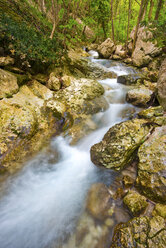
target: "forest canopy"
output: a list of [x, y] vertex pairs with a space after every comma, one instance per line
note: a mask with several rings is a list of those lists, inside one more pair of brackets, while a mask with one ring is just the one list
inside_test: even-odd
[[160, 46], [166, 46], [165, 42], [166, 10], [166, 2], [162, 0], [79, 0], [7, 0], [3, 1], [1, 0], [0, 3], [0, 19], [1, 17], [0, 28], [1, 33], [0, 37], [0, 41], [4, 46], [6, 50], [10, 50], [17, 55], [25, 54], [30, 59], [34, 59], [49, 61], [56, 60], [57, 54], [61, 54], [61, 51], [78, 44], [97, 43], [101, 42], [109, 37], [117, 44], [121, 43], [125, 44], [130, 38], [129, 34], [136, 25], [147, 25], [154, 33], [154, 37], [157, 38]]

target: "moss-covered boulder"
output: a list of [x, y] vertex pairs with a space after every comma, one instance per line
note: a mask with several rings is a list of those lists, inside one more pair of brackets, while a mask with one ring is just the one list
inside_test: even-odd
[[163, 203], [166, 203], [166, 179], [165, 175], [166, 171], [166, 126], [161, 126], [163, 127], [157, 127], [153, 133], [145, 143], [141, 145], [138, 151], [139, 162], [138, 166], [138, 170], [137, 185], [143, 194], [149, 198], [155, 201]]
[[13, 97], [8, 99], [4, 99], [0, 101], [0, 172], [5, 171], [3, 170], [13, 171], [16, 165], [17, 161], [23, 156], [29, 154], [33, 154], [33, 152], [39, 150], [36, 148], [41, 148], [41, 147], [45, 140], [58, 130], [59, 126], [58, 122], [62, 117], [63, 107], [61, 112], [59, 112], [60, 105], [56, 110], [55, 105], [53, 110], [47, 105], [47, 101], [52, 97], [53, 97], [53, 93], [46, 87], [42, 85], [36, 81], [32, 81], [28, 86], [22, 86], [17, 94], [13, 95]]
[[105, 185], [101, 183], [93, 184], [89, 191], [87, 201], [86, 207], [89, 213], [94, 217], [98, 219], [102, 220], [109, 216], [113, 214], [113, 208], [111, 202], [111, 196], [106, 185]]
[[149, 119], [156, 117], [159, 117], [164, 115], [164, 111], [162, 107], [163, 106], [158, 106], [154, 107], [150, 107], [139, 112], [138, 115], [140, 118]]
[[148, 204], [145, 197], [136, 192], [132, 190], [128, 192], [126, 196], [125, 196], [123, 200], [124, 204], [125, 204], [134, 216], [139, 216], [139, 214], [140, 214], [145, 211], [145, 210], [148, 205]]
[[17, 82], [17, 77], [16, 77], [10, 73], [4, 70], [0, 69], [0, 99], [7, 97], [11, 97], [13, 94], [17, 93], [19, 88]]
[[148, 217], [138, 217], [134, 218], [126, 223], [117, 225], [114, 231], [114, 235], [112, 241], [111, 247], [109, 248], [132, 248], [136, 247], [145, 248], [151, 247], [156, 248], [165, 248], [166, 240], [166, 228], [165, 221], [162, 217], [158, 216], [152, 218]]
[[166, 218], [166, 205], [161, 204], [157, 203], [154, 208], [154, 209], [152, 213], [153, 216], [157, 216], [158, 215], [164, 218], [165, 220]]
[[155, 97], [154, 92], [145, 87], [140, 87], [140, 88], [129, 90], [126, 96], [126, 98], [127, 102], [131, 103], [136, 106], [142, 107], [146, 107], [152, 104], [154, 100]]
[[68, 55], [68, 61], [66, 62], [69, 69], [70, 73], [77, 77], [81, 77], [93, 79], [99, 79], [112, 78], [116, 78], [116, 74], [113, 72], [111, 72], [103, 66], [97, 63], [92, 62], [89, 60], [85, 58], [80, 58], [80, 55], [72, 51], [70, 51]]
[[[96, 113], [101, 110], [102, 110], [103, 106], [101, 99], [99, 100], [98, 105], [96, 104], [97, 98], [101, 97], [104, 93], [104, 88], [95, 80], [94, 80], [82, 78], [80, 79], [73, 79], [70, 86], [66, 88], [55, 93], [55, 98], [65, 103], [73, 114], [79, 115], [82, 114], [92, 114]], [[105, 99], [103, 99], [103, 100], [107, 106], [107, 103]]]
[[151, 129], [150, 125], [148, 124], [146, 120], [139, 119], [135, 119], [133, 120], [125, 121], [110, 128], [108, 132], [105, 135], [102, 141], [99, 143], [91, 147], [91, 159], [94, 164], [99, 166], [103, 166], [107, 168], [111, 168], [116, 170], [120, 170], [121, 169], [131, 161], [135, 153], [134, 153], [139, 146], [145, 141]]

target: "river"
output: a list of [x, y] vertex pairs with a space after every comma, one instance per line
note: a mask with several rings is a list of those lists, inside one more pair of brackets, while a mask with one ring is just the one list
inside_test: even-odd
[[[64, 138], [60, 136], [53, 138], [50, 144], [49, 151], [43, 151], [34, 158], [28, 161], [22, 170], [17, 175], [9, 177], [5, 184], [5, 194], [0, 201], [0, 248], [35, 248], [58, 247], [63, 247], [63, 243], [65, 243], [66, 237], [71, 236], [74, 231], [76, 223], [79, 218], [84, 211], [86, 195], [91, 185], [96, 182], [103, 182], [108, 185], [112, 183], [117, 173], [110, 170], [106, 170], [100, 169], [93, 165], [90, 159], [90, 155], [89, 150], [92, 145], [100, 141], [108, 129], [116, 123], [120, 122], [129, 118], [136, 110], [133, 106], [125, 102], [125, 98], [128, 87], [118, 84], [116, 79], [107, 79], [98, 81], [106, 88], [105, 95], [110, 107], [105, 112], [101, 112], [93, 116], [93, 121], [97, 124], [97, 129], [85, 137], [75, 145], [71, 146], [69, 137]], [[132, 68], [126, 66], [118, 62], [114, 62], [110, 60], [99, 59], [93, 58], [97, 55], [91, 51], [91, 61], [106, 67], [111, 71], [114, 71], [118, 75], [122, 75], [134, 72]], [[70, 246], [64, 245], [68, 248]]]

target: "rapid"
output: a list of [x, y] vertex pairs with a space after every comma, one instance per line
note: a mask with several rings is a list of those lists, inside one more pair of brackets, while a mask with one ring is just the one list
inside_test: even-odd
[[[103, 182], [109, 186], [114, 179], [116, 173], [110, 170], [105, 170], [95, 167], [90, 159], [90, 147], [94, 144], [100, 141], [109, 128], [115, 124], [125, 120], [129, 118], [130, 114], [136, 111], [133, 106], [125, 102], [125, 98], [128, 87], [117, 83], [117, 79], [98, 80], [105, 87], [105, 96], [109, 104], [109, 108], [104, 112], [100, 112], [92, 117], [98, 128], [83, 138], [74, 146], [70, 146], [70, 137], [65, 137], [59, 136], [51, 140], [49, 152], [44, 150], [34, 158], [28, 161], [23, 168], [17, 175], [9, 177], [5, 183], [4, 189], [0, 199], [0, 248], [37, 248], [56, 247], [53, 243], [62, 247], [67, 238], [73, 233], [77, 222], [84, 210], [87, 193], [91, 185], [96, 182]], [[118, 62], [114, 62], [110, 60], [98, 59], [95, 52], [91, 51], [91, 61], [99, 64], [114, 72], [119, 76], [134, 72], [132, 68], [126, 66]]]

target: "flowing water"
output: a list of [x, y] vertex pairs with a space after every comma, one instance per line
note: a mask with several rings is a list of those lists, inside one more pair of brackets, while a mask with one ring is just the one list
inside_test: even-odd
[[[93, 132], [85, 137], [74, 146], [69, 146], [69, 138], [57, 137], [52, 140], [49, 148], [49, 152], [44, 151], [28, 162], [17, 176], [10, 177], [5, 184], [5, 194], [1, 197], [0, 204], [0, 248], [48, 248], [53, 241], [57, 242], [61, 239], [62, 243], [68, 235], [72, 234], [77, 221], [84, 209], [86, 195], [88, 190], [93, 183], [98, 182], [103, 182], [109, 185], [114, 179], [115, 173], [109, 170], [103, 170], [98, 168], [91, 163], [89, 150], [92, 145], [100, 141], [105, 133], [111, 126], [128, 118], [135, 111], [133, 107], [125, 102], [125, 96], [128, 88], [122, 85], [118, 84], [116, 79], [107, 79], [99, 81], [106, 88], [105, 96], [110, 104], [107, 111], [96, 114], [93, 118], [98, 128]], [[91, 53], [92, 57], [90, 59], [94, 62], [106, 67], [110, 70], [115, 72], [119, 75], [133, 73], [133, 69], [127, 67], [122, 64], [108, 60], [95, 59], [96, 54]], [[58, 155], [58, 160], [55, 161]]]

